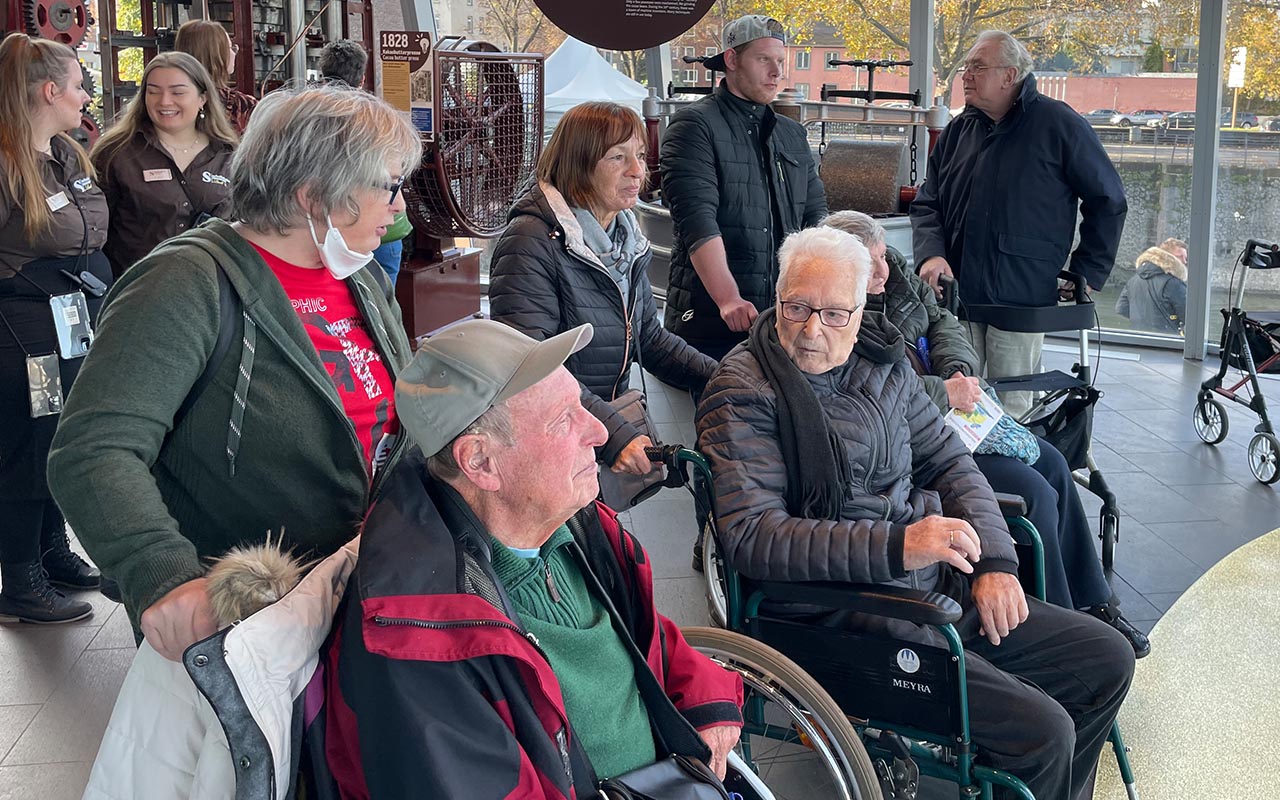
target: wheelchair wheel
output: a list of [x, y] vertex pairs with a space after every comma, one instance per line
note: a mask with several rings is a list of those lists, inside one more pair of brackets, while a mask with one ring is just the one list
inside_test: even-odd
[[1203, 395], [1198, 401], [1193, 414], [1193, 421], [1196, 433], [1203, 441], [1211, 445], [1216, 445], [1226, 439], [1229, 429], [1229, 423], [1225, 408], [1219, 401]]
[[727, 605], [723, 567], [715, 538], [711, 533], [709, 527], [705, 526], [701, 532], [703, 575], [706, 586], [706, 593], [709, 613], [715, 626], [719, 628], [728, 628], [727, 617]]
[[1274, 484], [1280, 477], [1280, 445], [1275, 436], [1269, 433], [1258, 433], [1251, 439], [1248, 449], [1249, 465], [1252, 473], [1256, 479], [1264, 484]]
[[741, 634], [709, 627], [683, 628], [685, 639], [696, 649], [744, 679], [744, 716], [747, 722], [737, 751], [779, 800], [822, 800], [841, 798], [845, 800], [883, 800], [873, 765], [861, 741], [841, 708], [803, 669], [774, 649]]

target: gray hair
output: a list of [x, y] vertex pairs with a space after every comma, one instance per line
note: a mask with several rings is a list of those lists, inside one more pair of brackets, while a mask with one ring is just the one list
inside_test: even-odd
[[317, 214], [328, 214], [342, 206], [355, 215], [360, 210], [354, 196], [357, 190], [385, 185], [390, 177], [405, 177], [419, 165], [423, 154], [420, 136], [403, 114], [368, 92], [334, 85], [281, 89], [267, 95], [258, 105], [233, 158], [231, 190], [236, 219], [253, 228], [283, 234], [307, 221], [307, 213], [297, 197], [303, 191]]
[[1031, 70], [1035, 68], [1035, 62], [1031, 60], [1031, 53], [1027, 52], [1027, 47], [1004, 31], [982, 31], [969, 50], [970, 54], [981, 44], [985, 42], [994, 42], [999, 46], [1001, 63], [1017, 70], [1018, 74], [1013, 79], [1013, 83], [1021, 83], [1024, 78], [1031, 74]]
[[325, 45], [322, 49], [316, 66], [324, 78], [339, 80], [354, 88], [362, 87], [368, 61], [368, 54], [360, 44], [348, 39], [339, 39]]
[[850, 210], [842, 210], [830, 214], [821, 221], [819, 225], [840, 230], [858, 237], [863, 244], [869, 249], [885, 242], [886, 231], [880, 223], [866, 213]]
[[429, 473], [438, 480], [446, 482], [456, 481], [463, 474], [454, 456], [454, 446], [462, 436], [484, 434], [497, 440], [504, 445], [509, 446], [515, 443], [513, 419], [509, 407], [503, 402], [491, 407], [439, 451], [429, 456], [426, 465]]
[[865, 303], [867, 286], [871, 272], [870, 253], [857, 236], [832, 227], [814, 227], [790, 234], [784, 241], [778, 252], [779, 276], [776, 288], [780, 294], [787, 279], [791, 266], [799, 263], [816, 262], [837, 266], [850, 272], [854, 283], [855, 302], [860, 305]]

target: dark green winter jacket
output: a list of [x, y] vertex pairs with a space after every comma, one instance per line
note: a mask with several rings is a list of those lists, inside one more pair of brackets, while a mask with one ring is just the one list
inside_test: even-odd
[[[120, 277], [106, 300], [96, 339], [68, 399], [51, 450], [48, 475], [52, 493], [84, 547], [103, 572], [119, 582], [131, 620], [170, 590], [205, 573], [207, 561], [241, 542], [261, 542], [270, 530], [303, 557], [325, 557], [355, 535], [372, 497], [367, 459], [326, 369], [278, 281], [255, 249], [226, 223], [216, 220], [164, 243]], [[346, 281], [393, 379], [412, 355], [398, 310], [375, 262]], [[235, 317], [232, 344], [210, 381], [174, 430], [175, 416], [214, 353], [220, 326], [220, 298], [214, 256], [200, 245], [212, 246], [244, 311]], [[234, 412], [233, 392], [239, 380], [246, 402], [242, 419]]]
[[908, 348], [918, 348], [920, 338], [927, 338], [931, 371], [920, 378], [930, 397], [943, 413], [950, 409], [944, 381], [958, 371], [970, 376], [976, 375], [979, 361], [962, 325], [956, 317], [938, 305], [934, 291], [916, 275], [907, 269], [905, 258], [891, 246], [885, 250], [890, 273], [884, 292], [879, 295], [868, 295], [867, 310], [882, 313], [902, 333]]

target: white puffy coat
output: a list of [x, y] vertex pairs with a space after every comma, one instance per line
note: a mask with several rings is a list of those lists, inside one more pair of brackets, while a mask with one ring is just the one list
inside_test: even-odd
[[[166, 660], [144, 641], [124, 681], [91, 773], [83, 800], [227, 800], [248, 797], [276, 800], [288, 793], [295, 767], [293, 713], [316, 670], [320, 651], [358, 555], [358, 537], [316, 566], [284, 598], [186, 651], [183, 665]], [[236, 747], [230, 747], [224, 727], [231, 732]]]

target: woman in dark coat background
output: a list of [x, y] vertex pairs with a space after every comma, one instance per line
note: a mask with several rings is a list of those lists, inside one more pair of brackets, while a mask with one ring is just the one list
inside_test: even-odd
[[629, 389], [630, 366], [634, 361], [669, 384], [700, 392], [717, 364], [660, 325], [647, 272], [651, 251], [632, 211], [646, 180], [644, 124], [633, 110], [613, 102], [590, 102], [574, 107], [562, 118], [540, 158], [537, 171], [538, 182], [510, 211], [510, 225], [495, 246], [491, 270], [491, 316], [541, 340], [588, 321], [596, 328], [592, 342], [565, 364], [583, 386], [583, 404], [608, 427], [609, 439], [598, 454], [600, 461], [615, 470], [643, 474], [653, 468], [642, 449], [653, 443], [618, 415], [607, 403]]

